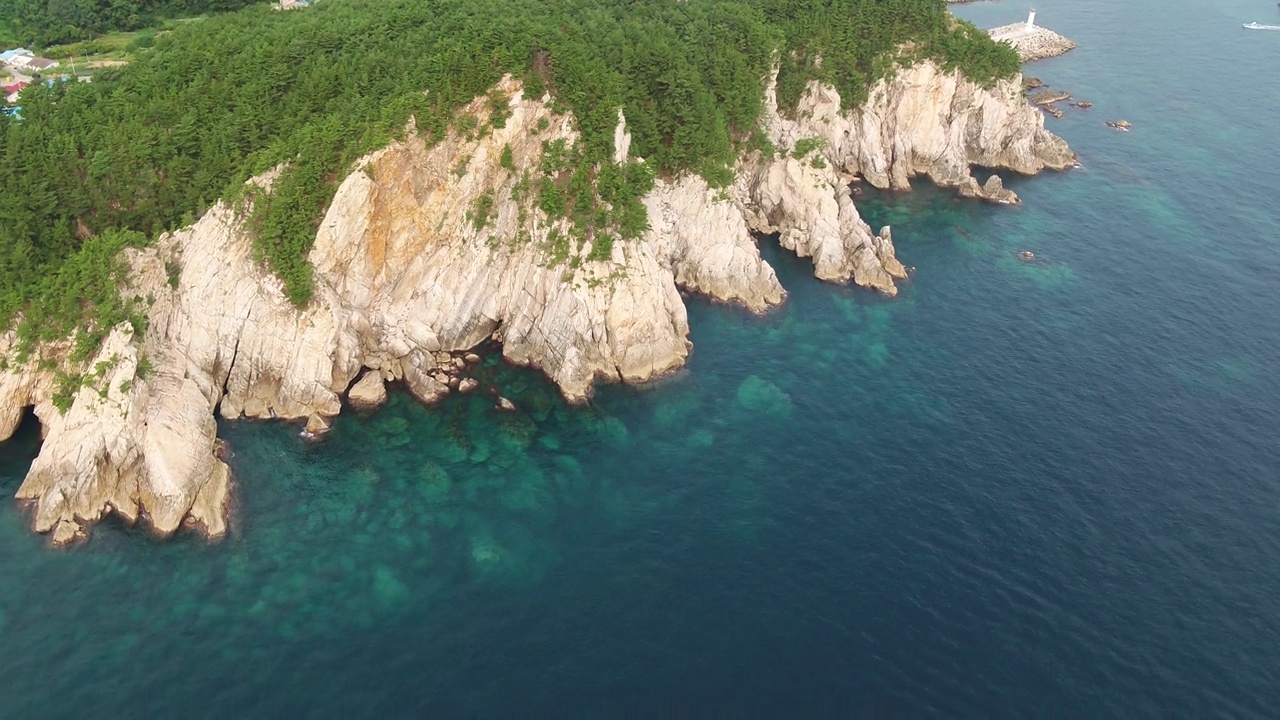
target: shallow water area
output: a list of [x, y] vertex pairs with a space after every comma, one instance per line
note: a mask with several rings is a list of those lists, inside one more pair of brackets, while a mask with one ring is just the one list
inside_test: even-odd
[[[1046, 122], [1080, 153], [1080, 170], [1006, 182], [1023, 197], [1020, 207], [979, 205], [924, 186], [909, 194], [865, 192], [857, 202], [870, 225], [892, 224], [900, 260], [918, 269], [894, 300], [813, 279], [810, 264], [762, 241], [789, 297], [764, 317], [690, 298], [693, 351], [687, 370], [651, 388], [602, 387], [588, 407], [568, 407], [542, 375], [486, 359], [481, 390], [425, 409], [400, 392], [372, 414], [344, 413], [324, 441], [309, 444], [287, 423], [222, 423], [237, 480], [231, 535], [212, 546], [186, 534], [164, 542], [110, 521], [72, 550], [51, 550], [12, 501], [0, 506], [0, 716], [279, 716], [598, 717], [655, 715], [965, 717], [1274, 717], [1280, 677], [1280, 392], [1275, 383], [1280, 342], [1279, 123], [1280, 85], [1258, 81], [1261, 69], [1280, 66], [1280, 35], [1240, 29], [1278, 10], [1268, 3], [1172, 1], [1155, 10], [1099, 1], [1039, 0], [1038, 20], [1081, 46], [1027, 70], [1095, 105]], [[0, 449], [0, 492], [12, 497], [39, 443], [31, 423]], [[986, 27], [1024, 18], [1028, 2], [1004, 0], [954, 8]], [[517, 403], [514, 414], [496, 411], [490, 387]], [[1116, 134], [1104, 122], [1128, 118], [1134, 131]]]

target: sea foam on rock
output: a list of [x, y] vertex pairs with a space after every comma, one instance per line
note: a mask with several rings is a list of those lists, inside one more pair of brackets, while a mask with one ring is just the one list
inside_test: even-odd
[[[225, 533], [231, 474], [216, 452], [215, 410], [224, 418], [296, 419], [318, 429], [342, 409], [341, 396], [363, 370], [349, 397], [353, 404], [381, 403], [383, 380], [400, 380], [417, 399], [431, 403], [460, 386], [456, 356], [495, 338], [507, 360], [542, 369], [572, 401], [585, 400], [597, 379], [642, 383], [682, 366], [691, 346], [681, 287], [761, 312], [785, 297], [774, 271], [761, 257], [751, 232], [778, 233], [783, 246], [812, 259], [817, 276], [896, 293], [896, 281], [906, 276], [887, 227], [874, 234], [855, 209], [848, 183], [858, 175], [876, 187], [906, 189], [916, 175], [986, 198], [999, 186], [977, 186], [968, 169], [974, 165], [1026, 173], [1072, 165], [1066, 144], [1043, 129], [1043, 117], [1024, 101], [1016, 78], [985, 89], [925, 62], [877, 84], [864, 105], [843, 112], [835, 89], [811, 83], [794, 115], [778, 113], [772, 83], [767, 90], [765, 128], [781, 155], [743, 157], [733, 186], [718, 191], [693, 174], [659, 180], [645, 200], [651, 227], [640, 239], [614, 241], [609, 259], [590, 260], [590, 243], [555, 258], [547, 238], [570, 227], [513, 197], [523, 169], [537, 172], [544, 142], [579, 142], [572, 119], [552, 112], [547, 98], [526, 98], [520, 85], [507, 77], [498, 88], [510, 98], [505, 126], [465, 135], [451, 133], [429, 147], [414, 133], [362, 159], [339, 186], [314, 242], [315, 300], [302, 311], [289, 304], [280, 282], [256, 263], [244, 208], [219, 202], [192, 226], [162, 237], [154, 248], [129, 252], [131, 295], [154, 298], [142, 338], [123, 326], [113, 330], [96, 357], [80, 368], [68, 363], [69, 342], [46, 345], [39, 352], [71, 372], [102, 367], [63, 413], [54, 406], [55, 372], [33, 359], [0, 372], [0, 438], [8, 438], [32, 405], [43, 426], [45, 441], [17, 495], [33, 505], [33, 528], [66, 543], [110, 511], [130, 520], [143, 516], [158, 533], [172, 533], [185, 521], [213, 538]], [[625, 116], [619, 115], [615, 161], [631, 162]], [[493, 198], [491, 217], [478, 224], [467, 213], [483, 195]], [[486, 95], [463, 109], [486, 127], [490, 111]], [[791, 156], [798, 140], [821, 139], [808, 159]], [[0, 336], [0, 355], [14, 356], [15, 335]], [[176, 287], [170, 287], [166, 262], [182, 266]], [[275, 177], [269, 173], [251, 181], [266, 193]], [[143, 356], [155, 370], [140, 373]], [[508, 146], [512, 163], [500, 162]]]

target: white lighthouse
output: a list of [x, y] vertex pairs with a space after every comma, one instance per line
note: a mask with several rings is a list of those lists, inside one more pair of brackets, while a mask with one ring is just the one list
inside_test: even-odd
[[1029, 13], [1026, 23], [1026, 30], [1030, 31], [1030, 30], [1034, 29], [1035, 25], [1034, 21], [1036, 16], [1036, 12], [1033, 8]]

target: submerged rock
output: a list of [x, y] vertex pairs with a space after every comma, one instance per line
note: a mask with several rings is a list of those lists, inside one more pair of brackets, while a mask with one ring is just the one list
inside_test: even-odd
[[382, 607], [387, 609], [397, 607], [403, 604], [410, 598], [411, 594], [407, 586], [398, 578], [393, 570], [385, 566], [379, 566], [374, 569], [372, 584], [372, 592], [377, 601]]
[[427, 462], [420, 471], [417, 487], [423, 501], [429, 507], [436, 507], [448, 504], [452, 495], [453, 485], [449, 475], [445, 469], [435, 462]]
[[738, 403], [744, 408], [753, 413], [768, 415], [786, 416], [792, 412], [792, 403], [787, 393], [773, 383], [754, 375], [749, 377], [740, 384], [736, 395]]

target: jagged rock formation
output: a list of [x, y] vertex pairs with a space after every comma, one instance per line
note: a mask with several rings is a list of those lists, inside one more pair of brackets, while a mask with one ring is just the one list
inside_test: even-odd
[[673, 183], [658, 181], [654, 190], [645, 199], [651, 228], [645, 238], [645, 243], [669, 262], [676, 283], [722, 301], [740, 303], [758, 313], [783, 299], [783, 290], [771, 267], [761, 259], [741, 205], [711, 190], [701, 178], [694, 176]]
[[987, 198], [971, 173], [971, 167], [1002, 168], [1023, 174], [1072, 167], [1076, 158], [1065, 142], [1044, 128], [1044, 116], [1030, 110], [1022, 92], [1020, 77], [999, 81], [989, 90], [966, 80], [956, 72], [947, 72], [927, 61], [896, 73], [891, 79], [875, 84], [866, 103], [850, 112], [841, 112], [839, 93], [832, 87], [811, 83], [791, 120], [779, 116], [772, 86], [766, 90], [767, 124], [775, 143], [788, 149], [804, 138], [821, 140], [824, 158], [848, 176], [860, 176], [876, 188], [907, 190], [913, 177], [924, 176], [938, 186], [958, 188], [963, 195]]
[[53, 407], [51, 373], [39, 371], [33, 362], [17, 371], [0, 375], [0, 392], [7, 398], [23, 398], [17, 405], [4, 405], [0, 426], [8, 438], [28, 404], [34, 403], [44, 429], [44, 443], [16, 497], [35, 502], [34, 527], [39, 532], [52, 532], [55, 543], [69, 542], [82, 534], [81, 521], [94, 521], [110, 510], [131, 522], [145, 513], [153, 526], [163, 532], [173, 532], [185, 518], [212, 537], [225, 533], [230, 474], [227, 466], [215, 457], [216, 428], [210, 406], [192, 378], [181, 376], [181, 368], [169, 368], [142, 382], [137, 376], [138, 352], [127, 324], [114, 329], [90, 366], [105, 368], [93, 387], [82, 387], [65, 414]]
[[[519, 84], [506, 79], [500, 87], [511, 99], [504, 127], [490, 127], [487, 97], [462, 110], [478, 117], [480, 130], [450, 135], [429, 147], [414, 133], [365, 158], [340, 185], [309, 256], [316, 271], [316, 300], [304, 311], [289, 305], [280, 283], [255, 263], [243, 209], [219, 203], [192, 226], [162, 238], [153, 249], [130, 251], [132, 294], [154, 297], [145, 336], [132, 337], [127, 326], [116, 328], [88, 367], [98, 369], [64, 414], [54, 406], [55, 373], [34, 361], [0, 372], [0, 438], [11, 436], [27, 407], [33, 406], [46, 434], [44, 444], [17, 496], [33, 503], [34, 528], [66, 543], [108, 512], [146, 520], [160, 533], [171, 533], [185, 522], [214, 537], [225, 532], [231, 474], [218, 456], [214, 417], [306, 419], [308, 430], [322, 431], [347, 395], [353, 405], [373, 406], [385, 397], [384, 381], [399, 381], [424, 403], [467, 388], [463, 353], [492, 337], [509, 360], [543, 369], [572, 401], [584, 399], [598, 379], [640, 383], [680, 366], [689, 352], [688, 327], [680, 286], [760, 312], [785, 297], [773, 270], [761, 257], [750, 231], [778, 232], [782, 245], [812, 259], [819, 278], [854, 282], [892, 295], [904, 274], [887, 227], [875, 235], [857, 214], [847, 183], [856, 175], [879, 187], [904, 188], [914, 175], [981, 196], [993, 196], [998, 187], [979, 188], [968, 171], [975, 164], [1029, 173], [1070, 164], [1072, 155], [1021, 97], [1017, 80], [986, 90], [925, 64], [878, 85], [864, 107], [840, 114], [833, 89], [812, 85], [792, 120], [779, 115], [770, 89], [767, 131], [782, 155], [744, 157], [733, 187], [716, 191], [695, 175], [660, 181], [645, 200], [651, 227], [641, 239], [614, 242], [608, 260], [591, 260], [591, 245], [569, 241], [567, 220], [549, 220], [521, 189], [523, 172], [539, 166], [544, 141], [578, 142], [571, 118], [554, 114], [544, 99], [523, 97]], [[630, 138], [620, 113], [613, 159], [628, 162]], [[797, 159], [796, 143], [806, 137], [824, 140]], [[40, 348], [45, 358], [65, 359], [69, 345]], [[12, 356], [13, 334], [0, 338], [0, 354]], [[170, 285], [165, 264], [181, 265], [176, 287]], [[267, 192], [270, 174], [254, 180]]]

